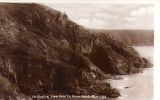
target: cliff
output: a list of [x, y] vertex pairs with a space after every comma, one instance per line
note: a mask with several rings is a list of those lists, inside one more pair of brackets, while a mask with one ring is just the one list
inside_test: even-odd
[[[38, 94], [40, 95], [47, 94], [45, 95], [54, 94], [72, 94], [79, 95], [86, 94], [90, 95], [94, 94], [105, 95], [108, 97], [116, 97], [120, 96], [119, 92], [115, 89], [111, 87], [109, 83], [100, 83], [99, 80], [107, 79], [111, 77], [106, 74], [125, 74], [138, 73], [141, 68], [151, 67], [152, 65], [147, 59], [141, 58], [137, 52], [133, 48], [115, 40], [109, 35], [103, 34], [97, 36], [92, 33], [88, 30], [81, 26], [69, 20], [66, 14], [47, 7], [42, 5], [36, 4], [17, 4], [1, 3], [0, 6], [0, 71], [3, 76], [18, 87], [21, 92], [29, 96]], [[14, 95], [11, 97], [16, 98], [16, 96]]]
[[102, 32], [107, 34], [109, 33], [114, 37], [115, 37], [116, 40], [124, 43], [127, 45], [132, 46], [154, 46], [154, 30], [105, 30], [91, 29], [92, 32], [96, 34]]

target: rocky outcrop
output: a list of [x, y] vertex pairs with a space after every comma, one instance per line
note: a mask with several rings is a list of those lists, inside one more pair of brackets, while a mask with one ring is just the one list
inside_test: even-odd
[[[95, 39], [91, 54], [90, 53], [90, 58], [93, 63], [94, 64], [100, 68], [101, 70], [107, 74], [133, 74], [137, 73], [141, 71], [141, 68], [147, 68], [153, 66], [150, 62], [150, 61], [145, 58], [141, 58], [138, 53], [138, 52], [133, 49], [133, 48], [115, 40], [113, 37], [109, 36], [111, 34], [105, 34], [101, 33], [103, 34], [98, 35], [97, 39]], [[101, 39], [101, 43], [99, 40], [99, 39]], [[98, 43], [97, 41], [98, 40]], [[99, 59], [100, 58], [102, 59]]]
[[28, 96], [22, 93], [21, 92], [19, 88], [16, 84], [12, 83], [7, 79], [0, 74], [0, 88], [1, 86], [0, 91], [0, 99], [9, 100], [16, 100], [21, 99], [19, 100], [24, 99], [30, 100], [32, 99]]
[[29, 96], [39, 94], [70, 94], [74, 94], [79, 95], [83, 94], [92, 95], [92, 94], [105, 95], [108, 97], [117, 97], [121, 95], [117, 90], [113, 88], [107, 83], [99, 83], [100, 80], [111, 78], [106, 74], [122, 74], [137, 73], [140, 68], [150, 67], [151, 65], [147, 59], [141, 58], [137, 52], [132, 48], [127, 46], [120, 42], [118, 42], [111, 37], [107, 35], [101, 34], [103, 35], [96, 36], [86, 29], [69, 20], [66, 14], [38, 4], [10, 4], [2, 3], [0, 6], [0, 70], [1, 74], [19, 87], [21, 92]]

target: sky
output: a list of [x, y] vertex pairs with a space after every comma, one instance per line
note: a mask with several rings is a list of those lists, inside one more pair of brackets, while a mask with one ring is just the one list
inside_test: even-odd
[[154, 5], [152, 4], [117, 4], [99, 3], [43, 3], [43, 4], [52, 8], [58, 10], [67, 14], [69, 19], [87, 28], [96, 29], [129, 29], [148, 30], [153, 30], [154, 28]]

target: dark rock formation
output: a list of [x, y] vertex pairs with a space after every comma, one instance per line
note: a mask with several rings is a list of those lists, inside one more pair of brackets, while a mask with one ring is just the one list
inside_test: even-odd
[[[97, 38], [99, 38], [98, 40], [101, 39], [101, 42], [97, 42], [97, 40], [97, 39], [94, 42], [91, 54], [90, 53], [90, 58], [93, 63], [94, 64], [100, 68], [100, 69], [106, 73], [111, 74], [132, 74], [140, 72], [140, 69], [138, 68], [147, 68], [152, 66], [152, 64], [145, 58], [141, 58], [138, 53], [138, 52], [133, 49], [132, 47], [128, 46], [127, 46], [121, 42], [116, 41], [113, 37], [109, 36], [109, 34], [108, 34], [100, 33]], [[102, 59], [99, 59], [100, 58]]]
[[31, 98], [22, 93], [21, 92], [19, 88], [16, 84], [12, 83], [7, 79], [0, 74], [0, 99], [4, 100], [2, 99], [7, 100], [16, 100], [21, 99], [19, 100], [24, 99], [31, 100]]
[[19, 87], [21, 92], [27, 94], [28, 96], [32, 95], [41, 94], [78, 94], [76, 95], [86, 94], [90, 95], [94, 94], [105, 95], [108, 97], [116, 97], [120, 96], [119, 92], [111, 87], [108, 83], [101, 83], [98, 81], [109, 78], [108, 74], [122, 74], [137, 73], [140, 68], [150, 67], [151, 66], [150, 62], [146, 59], [140, 57], [136, 51], [132, 48], [125, 45], [124, 44], [113, 39], [109, 36], [105, 35], [101, 37], [102, 35], [96, 36], [91, 33], [86, 29], [69, 20], [66, 14], [49, 8], [42, 5], [36, 4], [11, 4], [1, 3], [0, 6], [0, 70], [1, 74]]

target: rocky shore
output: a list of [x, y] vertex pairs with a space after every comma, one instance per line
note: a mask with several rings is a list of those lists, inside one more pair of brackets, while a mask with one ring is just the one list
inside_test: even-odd
[[[45, 94], [46, 95], [50, 94], [57, 95], [61, 94], [66, 95], [104, 95], [107, 97], [115, 98], [121, 95], [118, 90], [112, 87], [107, 83], [100, 83], [99, 80], [109, 79], [111, 76], [107, 74], [132, 74], [137, 73], [142, 69], [147, 67], [151, 67], [152, 65], [148, 60], [139, 56], [138, 52], [133, 49], [133, 48], [115, 40], [110, 34], [98, 34], [96, 35], [85, 28], [69, 20], [66, 14], [55, 10], [45, 6], [38, 4], [17, 4], [1, 3], [0, 6], [0, 71], [3, 76], [9, 81], [14, 84], [18, 87], [20, 92], [28, 96], [29, 99], [33, 95], [41, 95]], [[10, 98], [16, 98], [13, 94]], [[0, 99], [3, 98], [1, 95]]]

